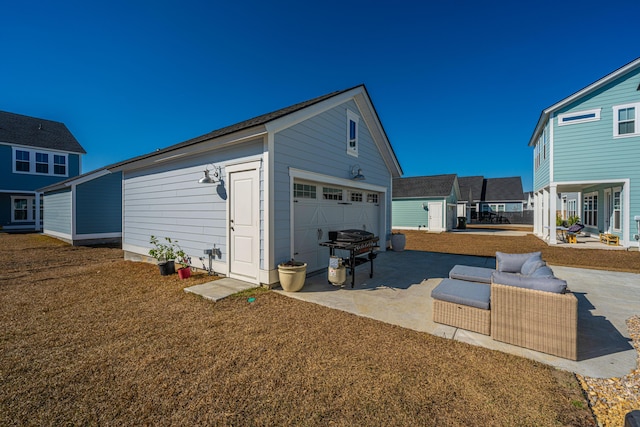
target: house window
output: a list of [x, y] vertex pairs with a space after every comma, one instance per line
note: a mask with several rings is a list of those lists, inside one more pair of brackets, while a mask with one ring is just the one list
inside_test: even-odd
[[343, 190], [337, 188], [323, 187], [323, 199], [326, 200], [343, 200]]
[[353, 192], [350, 194], [350, 198], [351, 202], [362, 202], [363, 200], [363, 194], [360, 192]]
[[55, 154], [51, 152], [28, 150], [14, 148], [14, 173], [20, 173], [46, 175], [68, 176], [68, 171], [67, 167], [68, 159], [68, 154]]
[[16, 171], [23, 172], [30, 172], [30, 152], [21, 150], [15, 150], [15, 167]]
[[597, 192], [593, 193], [589, 193], [584, 196], [583, 215], [584, 225], [594, 227], [598, 227], [598, 211], [598, 197]]
[[571, 218], [577, 216], [577, 201], [574, 199], [570, 200], [568, 200], [567, 205], [567, 212], [568, 218]]
[[576, 124], [600, 120], [600, 115], [601, 109], [594, 109], [592, 110], [588, 110], [576, 112], [567, 113], [558, 115], [558, 125], [560, 126]]
[[57, 175], [66, 175], [66, 156], [60, 155], [54, 155], [54, 174]]
[[37, 152], [36, 155], [36, 172], [39, 173], [44, 174], [48, 174], [49, 172], [49, 158], [48, 154], [44, 153], [41, 153]]
[[356, 114], [349, 110], [347, 110], [347, 153], [353, 156], [357, 156], [358, 154], [359, 118]]
[[613, 229], [617, 231], [621, 231], [621, 192], [619, 189], [615, 189], [613, 195]]
[[368, 193], [367, 196], [367, 202], [370, 203], [378, 203], [379, 199], [378, 194], [376, 193]]
[[505, 204], [490, 204], [489, 207], [491, 212], [505, 212]]
[[317, 186], [313, 185], [294, 183], [294, 198], [316, 199], [316, 187]]
[[11, 196], [11, 214], [12, 222], [26, 222], [35, 220], [35, 201], [34, 197], [16, 196]]
[[613, 107], [614, 121], [613, 119], [614, 130], [613, 128], [614, 137], [624, 137], [640, 135], [638, 123], [640, 120], [640, 103], [635, 104], [630, 104]]

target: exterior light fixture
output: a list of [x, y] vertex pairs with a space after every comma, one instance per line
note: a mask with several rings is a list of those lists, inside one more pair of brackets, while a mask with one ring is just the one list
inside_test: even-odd
[[221, 169], [218, 165], [218, 167], [212, 165], [213, 167], [213, 178], [210, 174], [210, 171], [207, 167], [204, 171], [204, 177], [198, 180], [198, 183], [203, 184], [212, 184], [220, 181]]
[[362, 170], [359, 165], [356, 165], [352, 166], [351, 171], [352, 179], [356, 181], [360, 181], [365, 180], [365, 176], [363, 175]]

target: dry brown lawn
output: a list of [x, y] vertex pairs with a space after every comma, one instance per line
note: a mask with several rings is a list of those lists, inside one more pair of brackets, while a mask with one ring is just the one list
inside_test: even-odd
[[[589, 426], [595, 423], [574, 375], [526, 359], [421, 333], [300, 301], [261, 289], [213, 303], [182, 291], [184, 287], [210, 280], [202, 272], [183, 282], [175, 276], [161, 278], [155, 265], [123, 261], [120, 249], [71, 247], [41, 235], [0, 235], [0, 331], [0, 425], [378, 425]], [[428, 243], [420, 243], [409, 232], [409, 248], [430, 250], [433, 238], [448, 239], [449, 235], [428, 235]], [[493, 243], [461, 245], [507, 248]], [[532, 240], [521, 238], [520, 251]]]

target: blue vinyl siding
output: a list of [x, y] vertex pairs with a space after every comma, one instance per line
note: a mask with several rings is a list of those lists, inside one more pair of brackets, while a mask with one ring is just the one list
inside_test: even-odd
[[[533, 159], [534, 163], [534, 190], [538, 190], [550, 184], [550, 160], [551, 148], [553, 144], [551, 140], [551, 136], [549, 136], [549, 145], [547, 148], [547, 155], [546, 160], [541, 152], [540, 166], [536, 169], [535, 166], [535, 154]], [[549, 132], [549, 122], [544, 126], [548, 134]]]
[[0, 226], [7, 226], [11, 224], [11, 195], [7, 193], [0, 193]]
[[110, 233], [121, 232], [122, 226], [122, 172], [118, 172], [100, 177], [76, 186], [76, 234], [87, 234]]
[[[350, 168], [355, 164], [359, 164], [366, 178], [366, 183], [389, 188], [391, 180], [391, 175], [355, 102], [351, 100], [283, 130], [275, 134], [274, 163], [274, 186], [275, 250], [274, 259], [278, 260], [290, 258], [291, 244], [290, 178], [289, 167], [350, 180]], [[361, 116], [358, 131], [358, 157], [349, 156], [346, 151], [347, 121], [347, 109]], [[386, 203], [387, 209], [386, 215], [388, 219], [391, 214], [391, 194], [388, 190]], [[390, 236], [391, 230], [388, 224], [385, 237]]]
[[[640, 215], [640, 143], [640, 136], [613, 138], [614, 115], [613, 106], [640, 102], [640, 93], [637, 89], [640, 69], [637, 69], [559, 111], [554, 115], [553, 122], [555, 137], [554, 166], [554, 179], [557, 183], [572, 181], [614, 180], [630, 179], [630, 203], [629, 218], [622, 218], [629, 230], [627, 238], [634, 245], [633, 235], [639, 233], [633, 216]], [[601, 108], [601, 117], [599, 121], [563, 126], [557, 126], [557, 115], [562, 113], [587, 110]], [[601, 231], [604, 224], [604, 189], [617, 186], [614, 184], [596, 187], [599, 193], [598, 220], [598, 227]]]
[[62, 190], [45, 194], [44, 199], [44, 218], [43, 225], [45, 230], [65, 234], [71, 236], [72, 230], [71, 224], [72, 212], [71, 205], [72, 195], [70, 187], [69, 189]]
[[76, 154], [69, 154], [68, 159], [68, 176], [57, 176], [13, 173], [13, 152], [11, 146], [0, 144], [0, 189], [24, 191], [32, 191], [67, 179], [71, 177], [78, 176], [80, 172], [80, 156]]
[[[428, 212], [423, 206], [427, 206], [428, 202], [439, 202], [446, 206], [446, 201], [441, 198], [419, 198], [415, 199], [397, 199], [393, 200], [392, 209], [392, 223], [393, 227], [403, 227], [422, 228], [429, 227], [429, 217]], [[444, 217], [444, 210], [442, 216]]]

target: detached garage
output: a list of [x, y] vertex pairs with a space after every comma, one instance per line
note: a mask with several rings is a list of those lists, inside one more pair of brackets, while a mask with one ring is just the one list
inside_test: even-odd
[[329, 231], [357, 228], [372, 232], [379, 237], [382, 248], [387, 247], [391, 232], [391, 180], [401, 176], [402, 171], [365, 87], [361, 86], [329, 94], [236, 124], [152, 153], [122, 162], [109, 168], [112, 173], [122, 173], [123, 207], [123, 248], [128, 259], [145, 260], [150, 248], [150, 235], [178, 240], [181, 247], [192, 258], [192, 266], [201, 267], [209, 260], [199, 260], [207, 250], [212, 250], [214, 270], [227, 276], [258, 284], [270, 284], [278, 282], [277, 265], [292, 258], [308, 263], [308, 272], [326, 268], [329, 260], [329, 249], [318, 245], [328, 239]]

